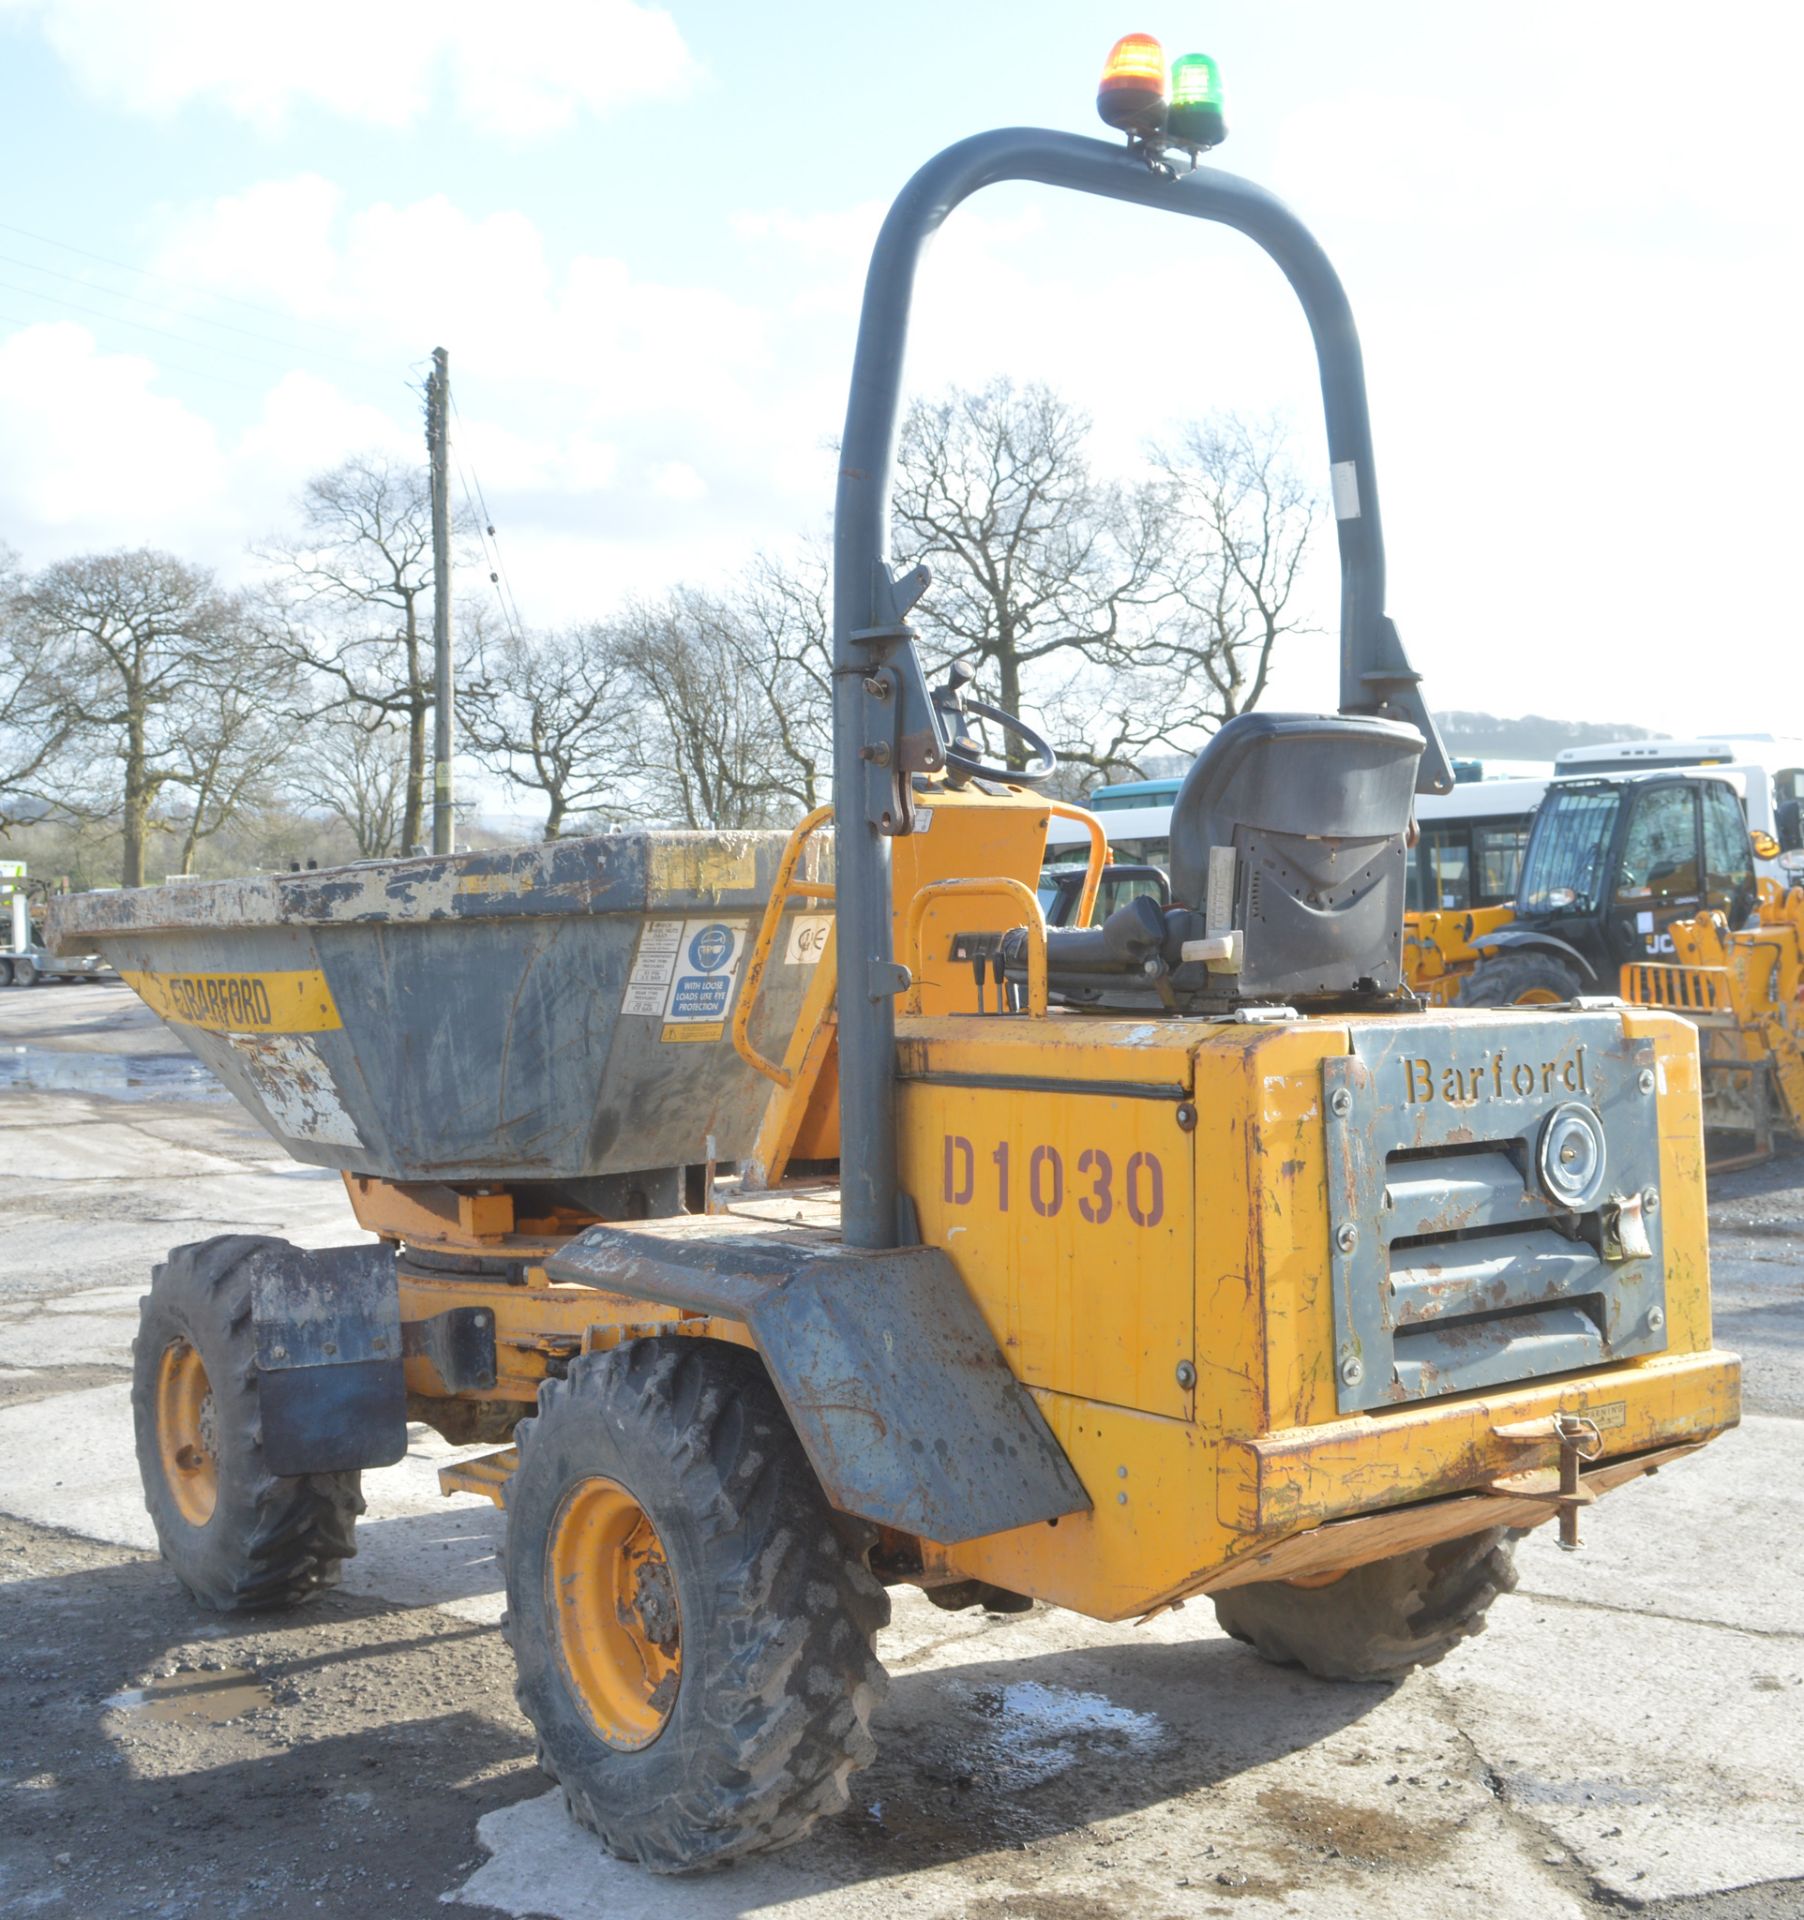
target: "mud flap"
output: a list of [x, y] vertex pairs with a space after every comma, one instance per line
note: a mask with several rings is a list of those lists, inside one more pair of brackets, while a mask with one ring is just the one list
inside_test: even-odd
[[312, 1250], [272, 1243], [253, 1255], [252, 1282], [263, 1448], [268, 1470], [282, 1476], [348, 1471], [394, 1464], [406, 1451], [405, 1403], [395, 1250], [379, 1244]]
[[830, 1502], [845, 1513], [950, 1544], [1087, 1510], [1090, 1498], [1031, 1396], [1014, 1377], [953, 1264], [941, 1249], [920, 1246], [883, 1252], [808, 1251], [791, 1241], [735, 1237], [710, 1243], [596, 1227], [547, 1261], [548, 1276], [741, 1321], [747, 1326]]

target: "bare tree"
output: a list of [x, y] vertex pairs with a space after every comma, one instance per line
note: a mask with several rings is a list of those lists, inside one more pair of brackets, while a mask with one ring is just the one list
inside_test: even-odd
[[1312, 631], [1294, 605], [1320, 502], [1291, 464], [1282, 427], [1274, 418], [1251, 422], [1225, 413], [1187, 426], [1174, 446], [1153, 449], [1153, 459], [1170, 484], [1169, 512], [1176, 533], [1163, 568], [1184, 613], [1163, 624], [1143, 665], [1182, 688], [1178, 704], [1217, 724], [1254, 707], [1265, 693], [1275, 647], [1284, 636]]
[[13, 550], [0, 546], [0, 832], [42, 813], [44, 803], [29, 791], [36, 777], [65, 748], [70, 723], [41, 653], [30, 632], [23, 601], [24, 582]]
[[230, 650], [221, 658], [203, 723], [172, 742], [173, 785], [180, 790], [169, 829], [181, 835], [179, 873], [192, 874], [200, 845], [237, 823], [246, 810], [271, 801], [276, 780], [293, 753], [293, 742], [283, 716], [290, 694], [288, 663], [255, 644]]
[[1262, 697], [1277, 642], [1304, 629], [1293, 605], [1316, 505], [1288, 463], [1279, 428], [1221, 416], [1187, 428], [1170, 447], [1150, 449], [1146, 478], [1132, 485], [1103, 481], [1088, 466], [1088, 420], [1047, 388], [997, 380], [978, 393], [960, 391], [911, 409], [903, 429], [893, 510], [902, 558], [927, 560], [935, 577], [921, 610], [925, 638], [934, 651], [993, 672], [1002, 708], [1042, 721], [1067, 766], [1106, 776], [1137, 774], [1158, 749], [1194, 751], [1197, 740]]
[[222, 689], [241, 687], [257, 642], [236, 600], [220, 592], [211, 574], [162, 552], [142, 550], [71, 558], [47, 568], [27, 584], [16, 602], [27, 643], [38, 650], [41, 672], [63, 729], [62, 745], [30, 783], [45, 801], [94, 817], [119, 817], [122, 834], [122, 880], [127, 887], [144, 884], [146, 845], [160, 802], [183, 796], [200, 823], [228, 816], [271, 757], [264, 732], [246, 722], [243, 700], [221, 697]]
[[547, 807], [543, 838], [557, 840], [570, 815], [608, 803], [616, 813], [631, 809], [627, 782], [642, 764], [638, 701], [642, 684], [624, 656], [619, 633], [594, 623], [550, 634], [495, 632], [475, 622], [475, 665], [460, 690], [460, 715], [466, 749], [485, 767], [515, 784], [544, 794]]
[[830, 797], [832, 744], [831, 574], [826, 555], [810, 542], [791, 558], [760, 552], [725, 599], [715, 603], [712, 614], [722, 648], [741, 677], [757, 688], [768, 716], [765, 729], [772, 792], [799, 812], [811, 811]]
[[[935, 577], [922, 609], [925, 636], [937, 652], [994, 670], [1003, 709], [1022, 714], [1037, 685], [1061, 690], [1074, 675], [1111, 654], [1170, 593], [1157, 574], [1163, 524], [1160, 489], [1129, 490], [1094, 477], [1086, 456], [1089, 420], [1042, 384], [1020, 388], [1002, 377], [977, 392], [956, 389], [939, 402], [916, 402], [902, 429], [893, 512], [903, 558], [927, 561]], [[1060, 741], [1061, 751], [1088, 757], [1082, 738]]]
[[678, 588], [661, 601], [633, 605], [620, 622], [619, 656], [637, 688], [646, 724], [637, 780], [652, 813], [698, 828], [740, 829], [771, 824], [793, 813], [799, 777], [793, 764], [786, 765], [781, 729], [763, 673], [746, 671], [752, 642], [732, 605], [689, 588]]
[[[376, 720], [397, 720], [405, 730], [408, 757], [400, 840], [404, 849], [420, 844], [427, 801], [428, 736], [434, 693], [430, 606], [433, 587], [430, 493], [426, 469], [370, 453], [308, 480], [299, 503], [301, 529], [295, 538], [269, 542], [255, 551], [281, 569], [273, 588], [278, 633], [287, 656], [319, 678], [328, 692], [315, 711], [355, 710], [367, 728]], [[461, 517], [453, 529], [468, 531]]]
[[405, 728], [370, 709], [341, 709], [314, 720], [291, 774], [290, 791], [301, 805], [323, 809], [352, 833], [359, 858], [378, 858], [396, 853], [404, 817], [409, 769], [408, 737]]

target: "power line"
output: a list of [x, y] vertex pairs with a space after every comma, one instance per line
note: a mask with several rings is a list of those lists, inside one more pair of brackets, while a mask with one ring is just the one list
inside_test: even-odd
[[498, 545], [493, 545], [493, 529], [478, 511], [468, 479], [454, 446], [452, 456], [463, 501], [477, 527], [484, 560], [509, 635], [518, 641], [523, 637], [522, 624], [505, 588]]
[[[245, 392], [261, 395], [267, 390], [250, 383], [160, 360], [156, 364], [163, 371], [180, 373], [193, 378], [209, 381]], [[43, 324], [42, 320], [26, 320], [10, 314], [0, 313], [0, 323], [23, 328]]]
[[[151, 311], [226, 331], [279, 348], [287, 353], [332, 359], [364, 371], [369, 363], [348, 356], [294, 342], [280, 340], [271, 335], [179, 308], [163, 306], [153, 302], [141, 302]], [[50, 277], [94, 291], [114, 294], [121, 299], [138, 300], [140, 296], [8, 254], [0, 253], [0, 262]], [[56, 298], [39, 292], [37, 298]]]
[[[210, 353], [219, 354], [261, 365], [272, 366], [278, 364], [263, 356], [202, 340], [142, 321], [136, 321], [38, 289], [0, 279], [0, 287], [32, 299], [45, 301], [107, 322], [174, 340], [179, 344], [201, 347]], [[294, 361], [290, 360], [284, 370], [292, 369]]]
[[[191, 283], [32, 231], [8, 222], [0, 221], [0, 230], [146, 278], [161, 281], [168, 285], [191, 289]], [[310, 321], [241, 297], [208, 290], [210, 298], [295, 325], [328, 330], [331, 323]]]
[[[493, 543], [494, 571], [499, 577], [496, 583], [502, 590], [505, 608], [511, 608], [511, 618], [518, 638], [525, 628], [501, 550], [500, 544], [476, 468], [471, 462], [470, 472], [474, 479], [477, 504], [480, 510], [480, 521], [487, 539]], [[453, 393], [452, 410], [461, 434], [464, 424]], [[462, 464], [459, 460], [459, 477], [462, 484]]]
[[[477, 527], [484, 560], [504, 621], [511, 636], [517, 639], [523, 638], [523, 623], [519, 618], [517, 604], [510, 606], [509, 595], [503, 588], [504, 573], [497, 536], [485, 510], [479, 513], [474, 495], [459, 454], [457, 439], [451, 439], [449, 449], [463, 501]], [[424, 380], [409, 379], [401, 382], [416, 398], [424, 389]], [[463, 424], [454, 392], [451, 396], [452, 411], [460, 430]], [[418, 376], [425, 362], [412, 362], [412, 371]]]

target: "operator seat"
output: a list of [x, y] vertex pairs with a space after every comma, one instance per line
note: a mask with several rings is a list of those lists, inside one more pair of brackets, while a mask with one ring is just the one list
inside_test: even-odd
[[[1229, 952], [1206, 962], [1210, 992], [1236, 1001], [1393, 993], [1401, 985], [1409, 826], [1424, 738], [1413, 726], [1376, 717], [1253, 713], [1227, 721], [1194, 762], [1175, 803], [1171, 820], [1170, 876], [1173, 902], [1189, 909], [1205, 946], [1225, 944]], [[1199, 988], [1194, 961], [1174, 967], [1174, 986]]]

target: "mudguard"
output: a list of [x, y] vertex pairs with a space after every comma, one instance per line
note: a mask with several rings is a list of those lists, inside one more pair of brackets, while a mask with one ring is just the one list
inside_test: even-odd
[[949, 1257], [936, 1247], [860, 1252], [823, 1238], [817, 1250], [786, 1236], [715, 1235], [704, 1239], [597, 1226], [547, 1261], [547, 1276], [745, 1323], [830, 1502], [844, 1512], [937, 1541], [953, 1543], [1089, 1509], [1090, 1498], [1033, 1400], [1014, 1377]]
[[407, 1437], [395, 1248], [375, 1243], [312, 1251], [271, 1240], [251, 1255], [252, 1299], [264, 1457], [269, 1470], [284, 1477], [392, 1465], [406, 1454]]
[[1505, 926], [1474, 941], [1474, 946], [1482, 953], [1504, 948], [1521, 949], [1544, 948], [1555, 952], [1577, 964], [1587, 980], [1595, 983], [1599, 977], [1595, 967], [1579, 950], [1563, 940], [1541, 931]]

